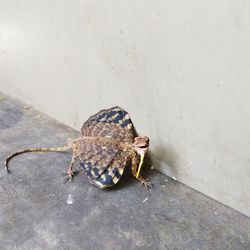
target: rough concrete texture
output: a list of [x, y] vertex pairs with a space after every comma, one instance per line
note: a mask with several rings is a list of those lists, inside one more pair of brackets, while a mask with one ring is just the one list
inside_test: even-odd
[[[80, 174], [76, 176], [72, 183], [63, 184], [62, 174], [67, 168], [71, 158], [69, 153], [31, 153], [18, 156], [9, 163], [12, 173], [8, 175], [3, 168], [0, 172], [0, 249], [117, 249], [243, 249], [250, 249], [250, 219], [243, 215], [189, 188], [182, 184], [154, 171], [149, 171], [148, 175], [154, 184], [153, 188], [148, 190], [143, 187], [127, 173], [117, 186], [108, 190], [100, 190], [88, 183], [85, 177]], [[80, 134], [68, 127], [57, 122], [11, 98], [1, 95], [0, 102], [0, 160], [3, 166], [5, 157], [16, 150], [31, 146], [54, 146], [65, 144], [68, 138], [75, 138]]]

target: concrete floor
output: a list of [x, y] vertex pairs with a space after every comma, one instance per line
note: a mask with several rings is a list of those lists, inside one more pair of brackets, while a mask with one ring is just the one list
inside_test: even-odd
[[[3, 167], [0, 172], [0, 249], [127, 249], [250, 249], [250, 218], [243, 215], [193, 190], [182, 184], [154, 171], [149, 171], [148, 176], [154, 184], [153, 188], [148, 190], [143, 187], [127, 173], [117, 186], [108, 190], [100, 190], [88, 183], [85, 177], [80, 174], [76, 176], [73, 183], [63, 184], [63, 178], [62, 174], [68, 167], [71, 157], [69, 153], [31, 153], [18, 156], [10, 162], [11, 174], [7, 174]], [[32, 146], [57, 146], [64, 145], [68, 139], [78, 137], [79, 133], [70, 128], [7, 96], [0, 94], [0, 160], [3, 166], [5, 157], [16, 150]]]

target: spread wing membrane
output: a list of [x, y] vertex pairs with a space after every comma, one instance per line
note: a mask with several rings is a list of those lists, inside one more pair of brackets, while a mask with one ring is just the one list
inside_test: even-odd
[[95, 136], [106, 137], [114, 139], [125, 142], [132, 142], [134, 137], [134, 128], [131, 120], [127, 112], [119, 107], [117, 106], [112, 108], [99, 111], [98, 113], [90, 117], [83, 125], [82, 129], [81, 129], [83, 136]]
[[94, 184], [100, 188], [104, 188], [115, 185], [118, 182], [122, 175], [127, 162], [127, 158], [125, 153], [117, 148], [112, 147], [108, 145], [103, 145], [99, 142], [95, 142], [83, 141], [81, 145], [82, 149], [82, 154], [78, 156], [77, 162], [78, 161], [83, 171], [84, 175], [88, 176], [90, 182]]
[[[88, 176], [89, 181], [100, 188], [103, 188], [115, 185], [118, 182], [122, 175], [127, 162], [127, 157], [126, 153], [114, 146], [114, 145], [97, 141], [86, 140], [84, 145], [82, 147], [82, 154], [79, 158], [79, 162], [83, 170], [84, 174]], [[81, 130], [84, 137], [103, 137], [120, 141], [121, 142], [133, 143], [134, 137], [134, 128], [131, 120], [127, 112], [119, 107], [117, 106], [112, 108], [99, 111], [98, 113], [90, 117], [83, 125]]]

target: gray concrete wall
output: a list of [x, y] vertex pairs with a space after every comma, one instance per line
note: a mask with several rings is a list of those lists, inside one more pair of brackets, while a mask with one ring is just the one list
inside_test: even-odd
[[1, 0], [0, 5], [0, 90], [18, 98], [57, 119], [77, 129], [87, 117], [102, 108], [118, 105], [129, 111], [139, 133], [151, 137], [151, 152], [156, 168], [190, 186], [250, 216], [250, 69], [250, 2], [245, 0], [177, 1], [131, 1], [64, 0], [56, 1]]

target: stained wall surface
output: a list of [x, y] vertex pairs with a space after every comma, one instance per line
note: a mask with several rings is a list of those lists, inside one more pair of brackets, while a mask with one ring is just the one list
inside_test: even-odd
[[81, 127], [83, 121], [100, 109], [118, 105], [129, 111], [138, 132], [151, 138], [151, 151], [154, 167], [201, 192], [250, 216], [250, 69], [250, 2], [242, 0], [201, 1], [189, 0], [168, 1], [130, 0], [125, 1], [115, 0], [108, 1], [86, 0], [34, 1], [0, 0], [0, 90], [18, 98], [57, 119], [77, 129]]

